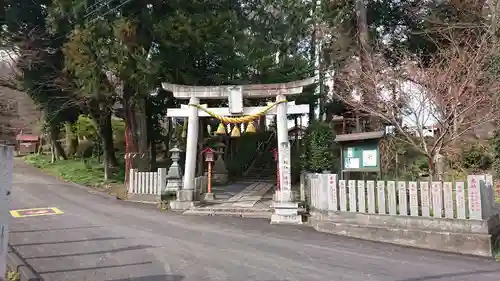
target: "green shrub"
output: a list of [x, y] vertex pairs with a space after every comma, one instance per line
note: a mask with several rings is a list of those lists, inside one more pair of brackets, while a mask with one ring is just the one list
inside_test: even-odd
[[89, 117], [85, 115], [80, 115], [77, 121], [74, 126], [76, 127], [76, 133], [79, 138], [80, 139], [85, 138], [89, 140], [94, 140], [98, 139], [98, 129], [96, 123]]
[[311, 172], [319, 172], [337, 170], [339, 165], [339, 161], [340, 148], [334, 143], [335, 135], [334, 130], [328, 123], [322, 122], [313, 122], [308, 128], [304, 140], [303, 152], [301, 156], [301, 166], [303, 170]]
[[492, 160], [486, 149], [477, 145], [474, 145], [466, 149], [462, 149], [460, 156], [460, 166], [463, 168], [473, 172], [486, 170], [490, 169], [492, 164]]
[[[77, 153], [78, 156], [87, 157], [91, 157], [92, 155], [96, 155], [102, 153], [101, 142], [97, 125], [93, 119], [88, 116], [84, 115], [79, 115], [77, 122], [73, 126], [72, 131], [79, 139], [79, 145]], [[120, 151], [124, 151], [124, 145], [125, 123], [123, 120], [113, 118], [112, 120], [113, 140], [114, 138], [115, 149], [118, 149]]]
[[115, 150], [116, 149], [120, 151], [124, 151], [125, 135], [125, 122], [121, 119], [112, 119], [113, 137], [115, 146]]
[[500, 178], [500, 130], [496, 130], [494, 133], [493, 137], [490, 139], [490, 143], [492, 151], [493, 156], [492, 163], [492, 167], [496, 178]]

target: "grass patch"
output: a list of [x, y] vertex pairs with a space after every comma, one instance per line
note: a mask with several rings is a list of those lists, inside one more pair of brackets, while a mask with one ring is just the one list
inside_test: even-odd
[[125, 177], [125, 168], [121, 166], [115, 169], [111, 169], [109, 176], [108, 181], [104, 181], [104, 169], [102, 163], [96, 158], [76, 159], [60, 160], [53, 163], [50, 162], [50, 156], [46, 155], [33, 155], [24, 156], [24, 162], [40, 169], [46, 173], [67, 181], [95, 188], [102, 189], [115, 185], [123, 185]]
[[20, 276], [19, 273], [13, 271], [8, 268], [7, 267], [7, 271], [5, 276], [5, 280], [8, 281], [18, 281], [20, 280]]

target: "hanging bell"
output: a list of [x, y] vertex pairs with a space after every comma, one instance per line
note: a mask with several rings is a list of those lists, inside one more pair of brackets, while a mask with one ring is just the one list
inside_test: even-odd
[[235, 125], [232, 130], [231, 133], [231, 137], [236, 138], [241, 136], [240, 130], [238, 125]]
[[216, 133], [218, 135], [226, 135], [226, 130], [224, 125], [221, 121], [221, 123], [219, 123]]
[[254, 122], [252, 121], [250, 121], [247, 126], [245, 133], [256, 133], [256, 129], [254, 125]]

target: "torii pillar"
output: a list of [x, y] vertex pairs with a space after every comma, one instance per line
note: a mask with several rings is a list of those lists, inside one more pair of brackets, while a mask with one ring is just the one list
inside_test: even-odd
[[[286, 96], [300, 94], [305, 86], [315, 83], [316, 77], [287, 83], [271, 84], [259, 84], [236, 86], [189, 86], [166, 83], [162, 83], [162, 87], [167, 91], [171, 91], [176, 99], [189, 99], [189, 104], [199, 104], [200, 100], [213, 99], [229, 99], [229, 108], [206, 108], [210, 111], [222, 116], [241, 116], [255, 114], [261, 112], [266, 107], [243, 107], [243, 98], [276, 98], [276, 101], [284, 101]], [[176, 204], [178, 208], [187, 209], [193, 206], [194, 182], [196, 165], [199, 117], [210, 117], [207, 113], [193, 106], [184, 107], [167, 110], [167, 117], [188, 117], [188, 122], [185, 165], [184, 170], [183, 187], [178, 193]], [[309, 110], [309, 105], [296, 105], [292, 102], [278, 104], [265, 115], [277, 115], [277, 134], [280, 151], [279, 155], [280, 171], [281, 193], [275, 197], [281, 203], [292, 202], [291, 193], [290, 154], [287, 114], [307, 114]]]

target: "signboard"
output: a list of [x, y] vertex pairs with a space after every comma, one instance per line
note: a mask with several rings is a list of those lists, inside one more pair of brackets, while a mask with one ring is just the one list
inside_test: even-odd
[[243, 100], [242, 87], [240, 86], [234, 86], [234, 87], [230, 89], [228, 98], [229, 104], [229, 110], [231, 114], [242, 114], [243, 112]]
[[360, 160], [359, 158], [351, 157], [347, 157], [349, 158], [345, 159], [345, 168], [348, 169], [359, 169], [360, 167]]
[[377, 150], [363, 150], [362, 153], [362, 157], [363, 165], [366, 167], [377, 167], [378, 165], [378, 155]]
[[377, 143], [360, 143], [356, 144], [345, 144], [343, 150], [343, 169], [348, 170], [379, 170], [379, 156], [380, 158], [379, 148]]

